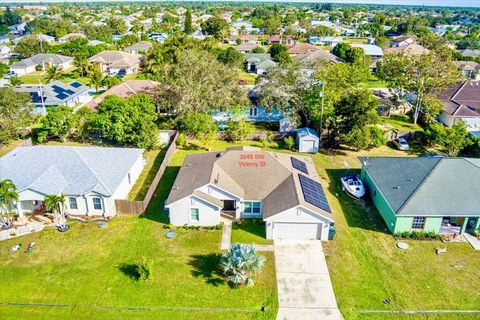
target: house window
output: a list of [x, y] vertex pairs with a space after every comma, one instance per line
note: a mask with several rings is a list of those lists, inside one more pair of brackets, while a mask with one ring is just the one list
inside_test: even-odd
[[190, 208], [190, 221], [197, 222], [199, 221], [199, 209], [197, 208]]
[[252, 117], [256, 117], [258, 113], [258, 111], [257, 107], [251, 107], [250, 110], [250, 116]]
[[412, 229], [424, 229], [425, 225], [426, 218], [424, 217], [413, 217]]
[[77, 201], [75, 197], [69, 197], [69, 203], [70, 209], [74, 210], [78, 209]]
[[102, 208], [101, 199], [97, 197], [93, 198], [93, 205], [95, 210], [102, 210]]
[[259, 214], [261, 211], [261, 204], [260, 202], [256, 202], [250, 201], [248, 202], [244, 202], [244, 213], [247, 214]]

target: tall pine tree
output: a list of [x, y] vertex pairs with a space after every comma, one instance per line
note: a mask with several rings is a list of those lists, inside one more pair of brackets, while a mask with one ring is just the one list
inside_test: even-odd
[[184, 25], [184, 31], [186, 35], [193, 33], [192, 18], [192, 14], [191, 9], [188, 9], [186, 12], [185, 20]]

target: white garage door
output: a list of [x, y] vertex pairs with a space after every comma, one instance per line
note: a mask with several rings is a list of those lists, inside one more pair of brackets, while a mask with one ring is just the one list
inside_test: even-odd
[[276, 239], [321, 239], [322, 224], [312, 223], [280, 223], [276, 222], [273, 227], [273, 238]]
[[315, 141], [311, 140], [305, 140], [303, 141], [302, 142], [302, 150], [303, 152], [307, 152], [314, 153], [315, 149]]

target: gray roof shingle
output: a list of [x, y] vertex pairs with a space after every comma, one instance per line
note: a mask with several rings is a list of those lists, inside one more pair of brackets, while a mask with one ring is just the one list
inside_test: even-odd
[[60, 146], [35, 146], [33, 147], [18, 147], [0, 159], [0, 179], [11, 179], [19, 191], [30, 189], [43, 194], [55, 194], [80, 195], [90, 192], [95, 192], [109, 197], [115, 192], [134, 164], [143, 153], [143, 149], [126, 148], [82, 147]]
[[476, 159], [457, 158], [393, 157], [375, 157], [371, 158], [360, 158], [362, 164], [397, 215], [414, 216], [459, 216], [480, 215], [480, 198], [477, 193], [480, 188], [480, 161]]

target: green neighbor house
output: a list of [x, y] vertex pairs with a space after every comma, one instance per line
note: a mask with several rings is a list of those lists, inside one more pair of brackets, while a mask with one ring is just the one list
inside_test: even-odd
[[361, 157], [360, 160], [362, 164], [361, 179], [370, 197], [383, 218], [389, 230], [394, 234], [407, 231], [421, 231], [434, 232], [440, 234], [463, 234], [464, 232], [473, 233], [480, 229], [480, 159], [466, 158], [393, 157]]

